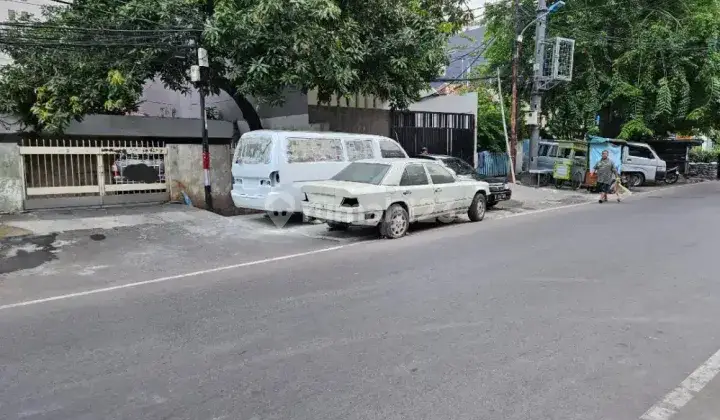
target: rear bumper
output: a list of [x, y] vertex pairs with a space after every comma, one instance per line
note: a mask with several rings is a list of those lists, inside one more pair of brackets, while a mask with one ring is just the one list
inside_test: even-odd
[[239, 208], [245, 208], [264, 211], [275, 211], [298, 212], [302, 211], [301, 199], [296, 197], [281, 193], [271, 192], [265, 195], [254, 195], [233, 189], [231, 192], [231, 197], [235, 206]]
[[302, 210], [305, 216], [325, 221], [363, 226], [376, 226], [382, 217], [383, 211], [376, 211], [354, 208], [324, 207], [320, 205], [315, 205], [305, 202], [302, 206]]

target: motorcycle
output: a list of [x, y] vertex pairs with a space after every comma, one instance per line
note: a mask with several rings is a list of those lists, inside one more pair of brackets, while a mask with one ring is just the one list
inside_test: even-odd
[[664, 180], [665, 184], [673, 184], [677, 182], [679, 178], [679, 170], [677, 166], [667, 170], [666, 176]]

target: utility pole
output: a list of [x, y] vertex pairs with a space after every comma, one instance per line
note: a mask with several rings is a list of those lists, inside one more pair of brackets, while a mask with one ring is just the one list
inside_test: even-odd
[[535, 58], [533, 66], [534, 77], [531, 100], [531, 113], [534, 115], [529, 124], [532, 128], [530, 140], [530, 160], [529, 169], [537, 169], [538, 144], [540, 139], [541, 105], [542, 100], [541, 89], [541, 84], [543, 79], [545, 39], [548, 10], [547, 11], [546, 0], [538, 0], [536, 22], [537, 20], [535, 43]]
[[[191, 81], [195, 82], [199, 95], [199, 101], [202, 125], [201, 133], [202, 137], [202, 165], [204, 176], [204, 185], [205, 205], [207, 210], [214, 211], [213, 205], [210, 178], [210, 158], [208, 132], [206, 101], [206, 89], [209, 79], [209, 60], [207, 50], [203, 48], [201, 38], [196, 41], [198, 64], [191, 67]], [[210, 19], [214, 11], [214, 5], [213, 0], [208, 0], [202, 11], [207, 21]]]
[[517, 147], [518, 135], [517, 130], [518, 94], [517, 81], [518, 77], [519, 55], [520, 57], [522, 43], [517, 38], [520, 32], [521, 27], [519, 10], [520, 6], [519, 0], [514, 0], [515, 30], [516, 36], [513, 44], [512, 79], [511, 96], [512, 94], [510, 125], [510, 142], [509, 142], [512, 170], [514, 176], [515, 172], [517, 159]]
[[206, 209], [213, 212], [213, 206], [209, 171], [210, 167], [210, 158], [208, 132], [207, 111], [205, 102], [206, 92], [205, 86], [207, 79], [207, 73], [209, 69], [209, 62], [207, 52], [204, 48], [197, 48], [198, 58], [198, 64], [200, 72], [200, 83], [198, 83], [199, 101], [202, 124], [202, 163], [204, 175], [204, 188]]

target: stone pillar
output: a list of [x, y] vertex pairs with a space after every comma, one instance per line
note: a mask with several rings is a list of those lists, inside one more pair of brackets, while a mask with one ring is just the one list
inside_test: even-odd
[[18, 144], [12, 143], [0, 143], [0, 213], [15, 213], [23, 211], [23, 200], [24, 196], [22, 166], [21, 157]]

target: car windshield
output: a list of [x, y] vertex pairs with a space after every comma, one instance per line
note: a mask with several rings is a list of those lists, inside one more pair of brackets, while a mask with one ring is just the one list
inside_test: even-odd
[[443, 161], [446, 166], [454, 171], [458, 176], [474, 175], [477, 173], [472, 166], [466, 162], [460, 159], [456, 158], [450, 158], [448, 159], [444, 159]]
[[332, 180], [352, 182], [379, 185], [382, 181], [391, 166], [386, 164], [356, 162], [349, 165], [334, 176]]

